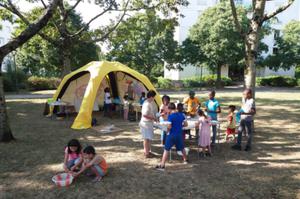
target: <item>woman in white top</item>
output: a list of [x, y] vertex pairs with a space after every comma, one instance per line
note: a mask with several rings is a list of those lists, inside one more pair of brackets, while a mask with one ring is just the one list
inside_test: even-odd
[[142, 106], [142, 115], [141, 120], [139, 124], [142, 136], [144, 140], [143, 145], [144, 143], [144, 154], [146, 158], [149, 158], [150, 157], [151, 145], [151, 140], [153, 140], [154, 134], [153, 124], [156, 119], [155, 115], [157, 111], [155, 108], [154, 99], [156, 95], [156, 92], [152, 90], [150, 90], [147, 94], [147, 101], [146, 99]]

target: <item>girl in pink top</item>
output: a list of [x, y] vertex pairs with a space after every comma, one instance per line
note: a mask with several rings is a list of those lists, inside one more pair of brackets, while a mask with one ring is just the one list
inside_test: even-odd
[[210, 132], [211, 124], [211, 118], [206, 116], [204, 112], [200, 109], [198, 110], [199, 120], [198, 124], [199, 126], [199, 133], [198, 146], [203, 149], [202, 150], [201, 153], [198, 154], [202, 157], [206, 156], [205, 155], [205, 151], [207, 148], [208, 152], [207, 155], [210, 156], [211, 156], [211, 149], [210, 142], [211, 130]]
[[[162, 102], [164, 103], [160, 106], [160, 122], [166, 121], [168, 120], [168, 116], [170, 111], [169, 112], [168, 106], [170, 102], [170, 97], [166, 95], [165, 94], [162, 98]], [[166, 138], [167, 132], [163, 131], [161, 131], [161, 145], [164, 146]]]
[[67, 146], [65, 149], [64, 164], [63, 168], [64, 167], [65, 172], [72, 172], [78, 169], [78, 168], [82, 163], [83, 159], [82, 158], [82, 149], [81, 145], [77, 139], [73, 139], [69, 141]]

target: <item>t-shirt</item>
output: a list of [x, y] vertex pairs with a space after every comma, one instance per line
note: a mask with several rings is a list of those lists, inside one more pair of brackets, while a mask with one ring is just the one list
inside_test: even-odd
[[185, 105], [186, 103], [188, 107], [187, 108], [187, 112], [190, 114], [195, 115], [197, 111], [197, 107], [198, 107], [200, 103], [198, 99], [199, 98], [194, 97], [192, 100], [190, 97], [184, 100]]
[[128, 100], [124, 100], [124, 104], [123, 108], [126, 110], [129, 109], [129, 104], [130, 104]]
[[144, 105], [143, 104], [146, 99], [145, 97], [141, 97], [139, 101], [140, 105]]
[[227, 128], [234, 129], [236, 128], [236, 117], [234, 113], [233, 114], [229, 114], [227, 117]]
[[209, 100], [205, 102], [205, 105], [207, 109], [208, 115], [209, 116], [210, 116], [212, 120], [217, 120], [217, 113], [211, 113], [208, 111], [212, 111], [216, 112], [218, 107], [220, 106], [219, 103], [216, 99], [211, 99], [213, 100]]
[[68, 156], [68, 161], [77, 159], [77, 158], [81, 157], [82, 153], [76, 154], [78, 153], [72, 152], [73, 153], [68, 153], [68, 147], [66, 147], [65, 150], [65, 154], [69, 155]]
[[147, 115], [153, 117], [154, 119], [155, 115], [155, 111], [154, 108], [153, 103], [148, 101], [147, 99], [143, 104], [142, 107], [142, 109], [141, 114], [142, 112], [141, 122], [153, 122], [153, 120], [148, 119], [144, 117], [143, 116], [143, 115]]
[[[255, 109], [255, 102], [253, 98], [249, 99], [244, 99], [243, 97], [242, 104], [242, 109], [244, 113], [250, 113], [251, 111], [251, 109]], [[241, 117], [241, 119], [248, 121], [252, 121], [253, 119], [253, 115], [246, 115], [242, 114]]]
[[104, 173], [106, 173], [108, 168], [108, 166], [105, 159], [99, 155], [95, 155], [93, 159], [91, 160], [86, 159], [85, 158], [84, 163], [88, 163], [93, 165], [97, 165], [101, 168]]
[[168, 116], [168, 121], [172, 123], [171, 124], [170, 135], [176, 136], [177, 135], [182, 135], [182, 133], [183, 123], [185, 119], [184, 114], [177, 112], [178, 113], [173, 113]]
[[109, 92], [105, 92], [105, 97], [104, 101], [105, 99], [105, 104], [111, 104], [112, 102], [110, 95], [110, 93]]

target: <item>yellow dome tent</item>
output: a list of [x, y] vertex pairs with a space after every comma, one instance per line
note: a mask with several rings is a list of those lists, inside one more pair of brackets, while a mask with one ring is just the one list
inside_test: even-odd
[[[100, 61], [102, 62], [91, 62], [65, 76], [60, 84], [53, 97], [54, 101], [60, 100], [74, 106], [78, 114], [71, 128], [76, 129], [85, 129], [91, 127], [92, 114], [93, 110], [97, 110], [99, 106], [103, 105], [104, 93], [104, 88], [110, 87], [111, 92], [113, 99], [118, 99], [122, 102], [124, 94], [131, 90], [133, 94], [132, 98], [137, 101], [141, 95], [142, 92], [147, 92], [149, 90], [156, 90], [147, 77], [128, 67], [118, 62]], [[158, 109], [161, 103], [161, 99], [158, 93], [156, 94], [155, 101]], [[51, 114], [57, 110], [55, 108], [50, 110]]]

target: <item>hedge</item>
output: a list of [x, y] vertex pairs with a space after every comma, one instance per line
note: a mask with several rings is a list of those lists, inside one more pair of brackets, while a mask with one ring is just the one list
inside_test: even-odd
[[31, 76], [27, 81], [28, 87], [31, 90], [41, 90], [56, 89], [58, 87], [61, 80], [58, 78], [53, 77], [49, 78], [35, 76]]
[[[200, 77], [193, 77], [182, 80], [176, 81], [178, 84], [178, 82], [182, 82], [183, 86], [186, 87], [190, 88], [203, 87], [214, 87], [216, 84], [216, 79], [217, 79], [216, 75], [205, 75], [207, 76], [203, 76], [202, 81]], [[157, 80], [156, 87], [164, 89], [171, 89], [175, 87], [174, 83], [175, 82], [169, 79], [166, 79], [162, 77], [158, 77]], [[221, 79], [221, 85], [223, 86], [227, 86], [232, 85], [232, 81], [230, 78], [222, 76]]]
[[3, 79], [4, 91], [8, 92], [11, 91], [16, 91], [18, 89], [25, 89], [26, 87], [26, 82], [28, 77], [27, 76], [23, 71], [17, 71], [17, 73], [14, 72], [10, 73], [3, 73]]
[[294, 78], [287, 76], [269, 76], [265, 77], [260, 77], [256, 78], [256, 81], [257, 85], [261, 86], [265, 86], [282, 87], [293, 87], [297, 85], [297, 81], [296, 78]]

